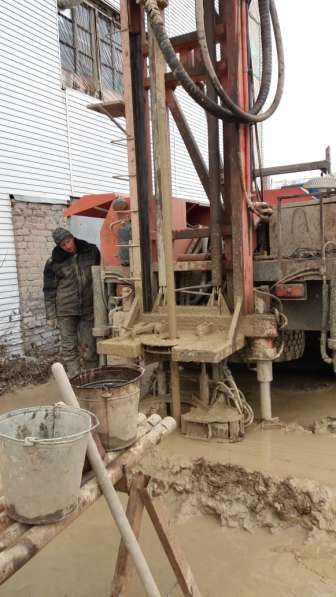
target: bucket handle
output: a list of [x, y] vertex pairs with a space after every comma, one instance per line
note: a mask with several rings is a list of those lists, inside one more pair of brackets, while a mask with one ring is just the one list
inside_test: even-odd
[[[35, 445], [56, 445], [67, 444], [70, 440], [72, 441], [80, 438], [86, 434], [92, 432], [98, 427], [100, 423], [98, 418], [95, 414], [90, 411], [83, 409], [74, 409], [76, 410], [84, 412], [90, 415], [91, 419], [91, 425], [89, 429], [85, 431], [80, 432], [59, 438], [48, 438], [44, 439], [35, 437], [25, 437], [23, 443], [23, 447], [31, 447]], [[69, 408], [64, 402], [59, 402], [54, 405], [57, 407], [65, 407], [65, 410]], [[71, 408], [70, 406], [70, 410], [74, 410]]]

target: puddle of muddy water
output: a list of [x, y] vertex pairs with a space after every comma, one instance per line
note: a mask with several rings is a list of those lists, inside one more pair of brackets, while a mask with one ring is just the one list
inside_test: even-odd
[[[211, 516], [197, 516], [175, 527], [178, 537], [193, 570], [203, 597], [223, 597], [227, 595], [245, 597], [286, 597], [291, 596], [302, 597], [334, 597], [336, 582], [335, 568], [333, 564], [336, 547], [324, 540], [309, 542], [303, 529], [291, 529], [272, 534], [260, 528], [251, 533], [238, 529], [221, 528]], [[110, 597], [110, 586], [118, 543], [117, 534], [104, 503], [101, 499], [97, 504], [30, 562], [0, 589], [0, 597]], [[160, 588], [162, 596], [181, 597], [181, 592], [175, 585], [175, 580], [161, 547], [146, 516], [141, 536], [141, 543]], [[145, 593], [134, 573], [128, 597], [143, 597]]]
[[[333, 504], [336, 485], [336, 467], [335, 462], [336, 438], [334, 434], [314, 435], [310, 433], [254, 429], [249, 429], [243, 442], [236, 444], [211, 444], [186, 439], [177, 433], [167, 438], [143, 463], [144, 468], [165, 482], [170, 478], [163, 493], [170, 509], [174, 528], [197, 580], [203, 597], [254, 597], [302, 597], [336, 597], [336, 534], [336, 509]], [[0, 589], [0, 597], [110, 597], [110, 588], [119, 541], [117, 532], [103, 500], [99, 501], [59, 536]], [[310, 378], [304, 368], [286, 377], [286, 369], [280, 366], [273, 388], [273, 412], [287, 423], [295, 422], [305, 426], [325, 416], [336, 417], [336, 384], [329, 372], [315, 373]], [[202, 505], [194, 503], [180, 478], [181, 463], [190, 468], [190, 462], [201, 457], [208, 462], [242, 467], [242, 471], [258, 471], [271, 480], [265, 490], [257, 477], [244, 488], [250, 510], [255, 511], [252, 517], [246, 511], [246, 500], [238, 500], [239, 486], [237, 479], [226, 490], [225, 500], [220, 497], [222, 475], [209, 483], [211, 491]], [[182, 594], [175, 586], [174, 576], [147, 517], [145, 517], [141, 537], [141, 542], [163, 596], [177, 597]], [[26, 388], [0, 397], [0, 412], [37, 404], [52, 404], [59, 400], [54, 382], [42, 386]], [[237, 371], [236, 379], [257, 409], [258, 389], [254, 376]], [[288, 484], [277, 486], [276, 476], [283, 480], [288, 476], [299, 479], [300, 499], [296, 502]], [[128, 597], [142, 597], [144, 592], [135, 574]], [[168, 456], [176, 463], [165, 469], [162, 464]], [[281, 517], [283, 503], [287, 503], [289, 515]], [[254, 499], [257, 492], [267, 494], [265, 499]], [[326, 533], [320, 528], [330, 528], [333, 532]], [[309, 495], [313, 496], [313, 508], [309, 500]], [[174, 515], [180, 519], [177, 525]]]
[[8, 412], [12, 410], [39, 405], [52, 405], [61, 400], [58, 390], [54, 381], [52, 380], [44, 384], [33, 386], [32, 385], [9, 392], [0, 396], [0, 414]]

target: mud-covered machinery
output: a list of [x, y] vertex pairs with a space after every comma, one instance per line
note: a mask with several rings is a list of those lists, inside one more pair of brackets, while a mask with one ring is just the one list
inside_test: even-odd
[[[248, 31], [249, 3], [244, 0], [195, 0], [196, 30], [170, 39], [165, 28], [166, 0], [125, 0], [121, 5], [121, 34], [123, 51], [124, 97], [92, 106], [115, 121], [125, 116], [128, 157], [129, 196], [116, 193], [83, 197], [67, 210], [66, 215], [86, 215], [104, 218], [101, 241], [104, 265], [94, 271], [95, 333], [101, 362], [112, 359], [134, 359], [157, 364], [152, 385], [155, 400], [170, 404], [172, 415], [180, 422], [182, 400], [199, 409], [182, 417], [182, 428], [199, 436], [237, 439], [254, 416], [227, 368], [228, 360], [235, 357], [255, 363], [260, 384], [261, 415], [264, 420], [272, 420], [270, 392], [273, 362], [282, 352], [286, 319], [278, 292], [271, 293], [269, 288], [282, 279], [286, 257], [278, 254], [274, 261], [270, 241], [272, 211], [258, 187], [254, 155], [256, 125], [273, 114], [280, 101], [284, 79], [284, 64], [281, 34], [274, 0], [259, 0], [263, 64], [260, 88], [254, 98], [252, 65]], [[209, 206], [199, 205], [191, 196], [188, 200], [172, 197], [168, 113], [172, 115], [209, 201]], [[203, 158], [175, 92], [180, 85], [205, 110], [208, 136], [208, 164]], [[272, 29], [277, 53], [277, 88], [269, 109], [263, 111], [268, 98], [272, 76]], [[296, 281], [290, 265], [281, 286], [287, 291], [286, 280]], [[272, 267], [278, 268], [276, 276], [270, 274]]]

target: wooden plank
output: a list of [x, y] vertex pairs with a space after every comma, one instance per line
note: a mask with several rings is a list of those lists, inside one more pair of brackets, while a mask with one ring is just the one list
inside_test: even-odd
[[[212, 265], [211, 272], [211, 278], [214, 288], [221, 289], [223, 282], [223, 242], [221, 226], [223, 211], [221, 200], [220, 167], [221, 159], [219, 145], [219, 123], [217, 117], [207, 112], [208, 152], [209, 182], [209, 191], [208, 196], [210, 204], [211, 258]], [[209, 49], [209, 55], [212, 63], [216, 62], [216, 44], [214, 35], [215, 21], [215, 10], [213, 0], [204, 0], [204, 22], [206, 42]], [[218, 99], [217, 92], [212, 84], [208, 81], [207, 86], [207, 96], [210, 101], [217, 103]]]
[[[153, 160], [155, 176], [154, 175], [155, 195], [156, 240], [158, 275], [158, 283], [160, 289], [166, 288], [167, 284], [165, 254], [163, 235], [163, 212], [162, 203], [163, 199], [162, 194], [160, 176], [158, 175], [160, 168], [158, 148], [159, 144], [159, 133], [156, 120], [153, 115], [152, 120], [152, 128]], [[149, 25], [149, 33], [148, 37], [150, 73], [152, 81], [155, 81], [158, 74], [165, 68], [162, 64], [163, 60], [163, 56], [159, 56], [158, 52], [157, 43]], [[150, 89], [151, 105], [157, 105], [157, 92], [156, 85], [153, 84]]]
[[189, 228], [182, 230], [177, 230], [173, 231], [173, 238], [174, 240], [183, 239], [204, 238], [208, 238], [210, 235], [210, 231], [208, 227], [201, 227], [199, 228]]
[[[253, 311], [253, 253], [251, 239], [252, 220], [248, 211], [246, 196], [251, 190], [250, 169], [249, 127], [245, 125], [223, 122], [224, 150], [224, 178], [225, 200], [225, 225], [231, 222], [232, 230], [233, 291], [235, 303], [241, 297], [243, 297], [243, 313], [249, 313]], [[244, 109], [248, 108], [248, 98], [246, 91], [248, 72], [246, 49], [241, 43], [246, 34], [246, 23], [242, 23], [241, 18], [247, 8], [246, 4], [241, 5], [234, 0], [227, 0], [220, 5], [221, 16], [226, 24], [226, 37], [223, 50], [227, 63], [227, 70], [222, 80], [223, 85], [233, 100]]]
[[168, 127], [168, 117], [166, 105], [165, 72], [166, 65], [158, 44], [150, 29], [151, 48], [150, 65], [152, 103], [151, 108], [153, 137], [155, 144], [154, 174], [157, 185], [156, 191], [160, 196], [160, 206], [162, 210], [162, 242], [165, 267], [166, 296], [168, 313], [168, 327], [170, 338], [177, 337], [174, 265], [172, 231], [172, 221], [171, 160]]
[[97, 344], [97, 350], [98, 354], [102, 354], [111, 355], [122, 358], [138, 358], [142, 356], [142, 347], [141, 342], [139, 338], [134, 339], [130, 338], [125, 339], [121, 338], [113, 338], [99, 341]]
[[120, 117], [125, 116], [125, 104], [124, 100], [116, 100], [103, 102], [96, 104], [90, 104], [86, 107], [93, 111], [108, 115], [111, 119]]
[[170, 563], [173, 569], [182, 592], [185, 597], [202, 597], [192, 571], [181, 550], [174, 532], [165, 508], [161, 496], [152, 500], [146, 488], [141, 493], [144, 504], [153, 524]]
[[[134, 567], [133, 561], [122, 539], [119, 548], [115, 570], [112, 585], [111, 597], [126, 597]], [[141, 524], [143, 515], [144, 505], [139, 491], [145, 489], [146, 483], [146, 478], [141, 472], [133, 477], [130, 489], [126, 512], [126, 515], [137, 539], [140, 534]]]

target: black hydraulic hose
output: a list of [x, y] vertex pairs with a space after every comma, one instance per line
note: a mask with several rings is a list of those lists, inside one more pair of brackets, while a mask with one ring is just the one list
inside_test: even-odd
[[261, 48], [262, 50], [262, 72], [260, 88], [255, 104], [250, 109], [251, 114], [258, 114], [263, 107], [268, 97], [271, 85], [272, 77], [272, 35], [270, 13], [270, 4], [272, 0], [259, 0], [258, 3], [260, 19]]
[[[186, 92], [205, 110], [211, 114], [225, 121], [236, 121], [246, 123], [252, 123], [261, 122], [271, 116], [279, 104], [282, 95], [284, 83], [284, 57], [281, 33], [274, 0], [268, 0], [276, 44], [278, 59], [278, 81], [277, 90], [272, 104], [268, 110], [262, 114], [253, 114], [249, 112], [245, 112], [238, 107], [224, 91], [218, 81], [221, 92], [221, 98], [226, 105], [222, 106], [209, 98], [194, 82], [179, 61], [168, 36], [157, 4], [157, 0], [141, 0], [144, 6], [153, 31], [162, 52], [172, 72], [179, 80]], [[267, 81], [269, 77], [269, 68], [267, 65], [263, 87], [262, 96], [258, 95], [257, 102], [260, 104], [264, 102], [263, 97], [268, 85]], [[266, 31], [264, 42], [264, 49], [267, 50], [267, 19], [263, 17], [264, 24]], [[214, 81], [212, 81], [218, 93], [220, 92], [215, 85]], [[262, 6], [266, 11], [266, 3]], [[223, 91], [226, 99], [222, 97]]]
[[187, 93], [206, 111], [220, 119], [230, 121], [234, 120], [232, 113], [212, 100], [195, 84], [178, 59], [165, 28], [156, 0], [142, 0], [145, 9], [154, 34], [164, 57], [172, 72], [178, 79]]
[[270, 90], [272, 75], [272, 41], [270, 17], [270, 0], [259, 0], [259, 9], [261, 28], [262, 54], [262, 75], [260, 87], [257, 99], [251, 106], [249, 113], [242, 110], [230, 97], [222, 86], [218, 78], [209, 52], [205, 30], [204, 4], [204, 0], [195, 0], [195, 8], [196, 26], [199, 44], [204, 64], [210, 79], [213, 85], [226, 108], [230, 110], [239, 117], [246, 118], [259, 113], [266, 101]]
[[[248, 112], [239, 107], [226, 92], [222, 86], [218, 78], [209, 53], [205, 32], [204, 19], [204, 0], [195, 0], [196, 12], [196, 20], [198, 39], [201, 52], [204, 64], [210, 79], [225, 107], [238, 117], [238, 120], [243, 122], [256, 123], [261, 122], [271, 116], [279, 105], [283, 93], [284, 85], [284, 52], [280, 27], [274, 0], [259, 0], [259, 7], [261, 18], [262, 46], [263, 64], [261, 84], [257, 100]], [[277, 89], [275, 95], [273, 103], [265, 113], [257, 115], [264, 104], [267, 98], [270, 89], [272, 74], [272, 46], [271, 31], [269, 19], [269, 11], [270, 11], [276, 44], [277, 49], [278, 75]], [[265, 17], [268, 12], [268, 19]]]

